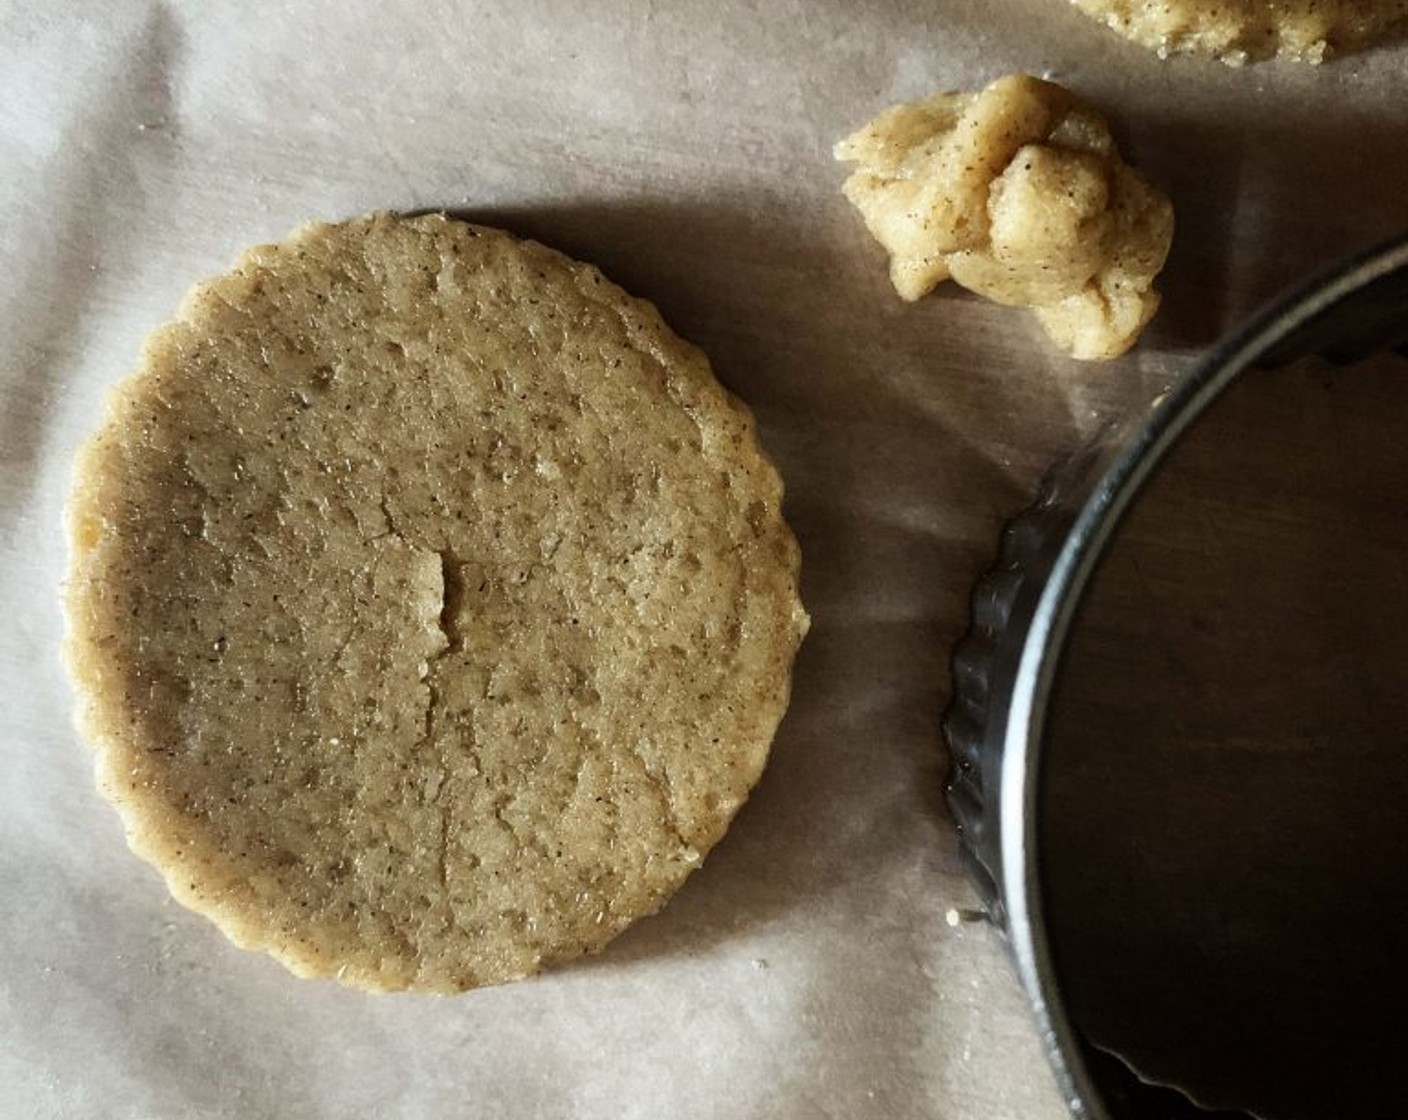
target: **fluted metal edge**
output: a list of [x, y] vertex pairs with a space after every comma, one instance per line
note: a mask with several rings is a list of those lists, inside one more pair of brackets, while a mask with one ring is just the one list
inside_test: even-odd
[[[1284, 365], [1314, 354], [1344, 364], [1387, 349], [1408, 350], [1408, 236], [1358, 255], [1330, 274], [1271, 306], [1221, 345], [1142, 414], [1098, 433], [1084, 450], [1049, 476], [1035, 504], [1008, 522], [996, 562], [971, 593], [971, 627], [951, 655], [952, 694], [942, 725], [952, 764], [944, 793], [959, 832], [962, 857], [987, 913], [1004, 936], [1034, 1011], [1046, 1051], [1071, 1113], [1080, 1120], [1148, 1120], [1209, 1115], [1170, 1090], [1141, 1083], [1117, 1061], [1090, 1051], [1068, 1017], [1050, 953], [1038, 869], [1036, 806], [1044, 718], [1056, 668], [1075, 609], [1108, 540], [1159, 462], [1203, 411], [1248, 368]], [[1118, 1114], [1110, 1108], [1115, 1097], [1124, 1102]], [[1122, 1074], [1112, 1090], [1111, 1068]]]

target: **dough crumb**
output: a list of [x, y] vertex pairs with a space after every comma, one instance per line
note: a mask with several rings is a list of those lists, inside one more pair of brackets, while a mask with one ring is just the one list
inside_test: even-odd
[[1031, 308], [1056, 344], [1080, 360], [1111, 359], [1127, 351], [1158, 308], [1159, 296], [1152, 285], [1166, 258], [1174, 229], [1171, 203], [1121, 159], [1104, 118], [1062, 86], [1023, 74], [1000, 78], [978, 94], [944, 93], [889, 109], [834, 147], [836, 159], [857, 164], [842, 189], [890, 256], [890, 278], [902, 299], [917, 300], [946, 278], [1001, 304]]

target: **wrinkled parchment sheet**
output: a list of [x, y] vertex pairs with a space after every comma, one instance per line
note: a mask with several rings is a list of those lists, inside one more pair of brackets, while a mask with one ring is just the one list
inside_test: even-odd
[[[1317, 68], [1158, 60], [1090, 22], [1061, 0], [731, 0], [312, 3], [51, 3], [6, 4], [0, 18], [0, 709], [0, 1116], [37, 1118], [842, 1117], [1056, 1120], [1064, 1109], [999, 939], [982, 924], [946, 925], [945, 910], [972, 904], [940, 793], [945, 764], [939, 737], [949, 650], [965, 628], [967, 591], [1045, 468], [1105, 418], [1144, 404], [1240, 316], [1299, 277], [1408, 223], [1407, 53], [1390, 48]], [[60, 518], [74, 446], [97, 422], [104, 395], [193, 281], [223, 269], [244, 245], [277, 238], [308, 218], [342, 218], [376, 208], [449, 208], [538, 238], [599, 265], [709, 352], [723, 381], [752, 404], [790, 490], [787, 511], [804, 548], [804, 594], [815, 620], [768, 773], [726, 839], [670, 906], [592, 961], [528, 982], [453, 998], [373, 996], [294, 978], [169, 901], [157, 875], [126, 852], [118, 819], [96, 796], [57, 653], [64, 546]], [[830, 144], [884, 106], [943, 88], [974, 87], [1013, 69], [1054, 76], [1109, 110], [1127, 157], [1173, 197], [1180, 221], [1160, 315], [1134, 354], [1108, 366], [1081, 365], [1054, 353], [1031, 318], [949, 289], [909, 306], [889, 291], [882, 255], [842, 198]]]

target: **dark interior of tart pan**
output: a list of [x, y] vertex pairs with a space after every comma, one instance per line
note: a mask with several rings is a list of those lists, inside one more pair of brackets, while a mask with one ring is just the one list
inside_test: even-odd
[[1179, 1086], [1200, 1103], [1277, 1120], [1408, 1118], [1408, 360], [1387, 354], [1341, 369], [1318, 360], [1242, 376], [1170, 453], [1119, 529], [1082, 602], [1058, 673], [1047, 725], [1040, 806], [1040, 868], [1056, 966], [1074, 1023], [1090, 1045], [1119, 1055], [1147, 1081]]

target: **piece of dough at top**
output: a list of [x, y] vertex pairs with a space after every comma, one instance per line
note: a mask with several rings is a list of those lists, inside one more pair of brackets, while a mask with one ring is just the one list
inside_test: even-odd
[[1316, 64], [1335, 54], [1366, 48], [1408, 27], [1408, 0], [1072, 0], [1082, 11], [1121, 34], [1164, 57], [1180, 52], [1215, 57], [1233, 65], [1279, 57]]

